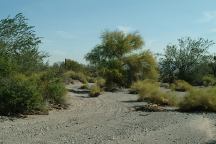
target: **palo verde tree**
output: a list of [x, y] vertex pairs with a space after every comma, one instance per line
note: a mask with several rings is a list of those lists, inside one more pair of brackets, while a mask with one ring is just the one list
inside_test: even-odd
[[181, 79], [187, 81], [191, 83], [195, 83], [199, 81], [206, 72], [205, 65], [207, 64], [208, 60], [208, 48], [212, 46], [215, 42], [205, 39], [201, 38], [197, 39], [193, 39], [189, 37], [188, 38], [184, 38], [178, 39], [178, 45], [168, 45], [165, 50], [164, 56], [160, 59], [160, 69], [161, 79], [164, 81], [168, 82], [172, 82], [176, 79]]
[[[118, 86], [126, 86], [131, 82], [133, 78], [127, 76], [131, 75], [130, 76], [133, 74], [129, 74], [128, 70], [129, 70], [132, 63], [128, 62], [133, 59], [132, 58], [131, 54], [136, 51], [136, 50], [141, 49], [144, 44], [144, 42], [141, 36], [137, 33], [125, 33], [121, 31], [104, 31], [101, 36], [102, 42], [95, 47], [91, 52], [86, 55], [86, 60], [90, 62], [91, 65], [95, 66], [95, 68], [100, 72], [98, 73], [104, 77], [105, 77], [107, 87]], [[133, 56], [135, 60], [137, 56]]]
[[158, 66], [155, 58], [152, 53], [149, 50], [136, 54], [131, 55], [125, 58], [124, 62], [125, 64], [126, 73], [127, 77], [127, 84], [131, 85], [132, 83], [132, 82], [140, 80], [148, 79], [157, 80], [159, 76], [158, 71]]

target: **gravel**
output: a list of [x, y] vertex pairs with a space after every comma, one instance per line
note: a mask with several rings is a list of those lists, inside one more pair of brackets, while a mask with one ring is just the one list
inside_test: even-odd
[[[129, 144], [133, 143], [138, 144], [210, 144], [216, 143], [215, 134], [216, 114], [212, 113], [182, 113], [174, 111], [154, 112], [135, 111], [135, 107], [142, 106], [146, 104], [145, 102], [136, 102], [137, 95], [129, 94], [125, 91], [112, 93], [106, 92], [97, 98], [89, 98], [87, 94], [77, 94], [70, 92], [68, 93], [70, 106], [67, 110], [52, 110], [49, 115], [32, 115], [25, 118], [16, 118], [0, 117], [0, 144]], [[75, 88], [71, 84], [68, 88]]]

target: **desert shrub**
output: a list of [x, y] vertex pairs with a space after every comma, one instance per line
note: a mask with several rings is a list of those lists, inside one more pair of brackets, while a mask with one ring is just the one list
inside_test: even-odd
[[0, 78], [0, 100], [1, 98], [0, 105], [0, 113], [3, 114], [7, 115], [20, 113], [24, 113], [29, 112], [42, 110], [43, 106], [44, 108], [44, 103], [43, 98], [36, 82], [31, 80], [27, 77], [24, 75], [18, 74], [12, 77], [4, 78]]
[[106, 80], [100, 77], [99, 77], [97, 78], [96, 78], [95, 82], [97, 83], [95, 84], [102, 88], [105, 86]]
[[92, 97], [98, 97], [101, 93], [101, 88], [99, 86], [95, 85], [91, 87], [90, 90], [89, 96]]
[[64, 74], [64, 78], [66, 79], [67, 78], [71, 78], [75, 80], [78, 80], [83, 83], [87, 83], [87, 76], [84, 74], [80, 72], [68, 71], [65, 73]]
[[39, 85], [40, 83], [39, 88], [41, 89], [44, 99], [50, 103], [51, 104], [60, 105], [65, 106], [66, 102], [65, 99], [66, 89], [62, 80], [60, 77], [58, 77], [57, 73], [56, 73], [52, 71], [49, 71], [39, 74], [40, 80]]
[[139, 96], [138, 101], [147, 101], [155, 104], [162, 105], [176, 105], [177, 101], [175, 96], [172, 96], [172, 93], [166, 93], [161, 91], [159, 85], [159, 83], [149, 80], [148, 80], [141, 82], [137, 83], [138, 85], [137, 89], [138, 89]]
[[208, 75], [210, 76], [205, 76], [202, 78], [202, 82], [204, 86], [212, 86], [216, 84], [216, 78], [214, 76]]
[[180, 103], [179, 105], [180, 109], [180, 110], [185, 111], [216, 111], [216, 89], [215, 87], [213, 88], [198, 89], [193, 89], [188, 92], [188, 93]]
[[63, 105], [61, 106], [65, 105], [66, 101], [65, 97], [66, 91], [66, 90], [63, 83], [58, 79], [54, 80], [53, 80], [49, 82], [47, 86], [46, 92], [47, 96], [46, 94], [47, 99], [51, 102], [50, 103], [59, 105]]
[[183, 80], [178, 80], [176, 81], [172, 84], [171, 83], [170, 88], [173, 90], [180, 91], [185, 92], [183, 91], [188, 91], [193, 88], [192, 87], [190, 84]]
[[153, 80], [147, 79], [142, 81], [140, 80], [138, 81], [133, 83], [131, 86], [130, 91], [130, 93], [136, 94], [139, 93], [139, 89], [140, 91], [144, 83], [155, 83], [155, 81]]

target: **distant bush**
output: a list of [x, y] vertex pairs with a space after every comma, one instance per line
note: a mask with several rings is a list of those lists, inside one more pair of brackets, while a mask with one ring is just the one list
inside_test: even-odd
[[3, 114], [7, 115], [21, 113], [28, 113], [34, 111], [41, 111], [44, 106], [44, 101], [37, 84], [35, 80], [34, 82], [24, 75], [19, 74], [9, 78], [2, 78], [0, 84], [0, 97], [1, 101], [0, 102], [0, 113]]
[[162, 105], [176, 105], [177, 102], [176, 97], [171, 95], [171, 93], [167, 93], [163, 92], [160, 90], [159, 83], [149, 80], [144, 80], [146, 81], [141, 81], [134, 85], [133, 86], [137, 85], [137, 87], [136, 87], [138, 91], [139, 95], [138, 101], [147, 101], [155, 104]]
[[90, 90], [89, 96], [92, 97], [98, 97], [101, 93], [101, 88], [99, 86], [95, 85], [91, 87]]
[[171, 83], [170, 88], [173, 90], [180, 91], [185, 92], [183, 91], [188, 91], [193, 88], [192, 87], [190, 84], [183, 80], [178, 80], [176, 81], [172, 84]]
[[66, 71], [68, 72], [64, 73], [64, 78], [66, 79], [67, 78], [71, 78], [75, 80], [78, 80], [83, 83], [87, 83], [87, 76], [85, 74], [78, 72], [70, 71]]
[[204, 76], [202, 79], [203, 85], [206, 86], [214, 86], [216, 83], [216, 78], [214, 76], [208, 75], [210, 76]]
[[185, 111], [216, 111], [216, 87], [212, 88], [198, 89], [193, 89], [189, 91], [187, 95], [184, 97], [183, 101], [179, 103], [180, 110]]

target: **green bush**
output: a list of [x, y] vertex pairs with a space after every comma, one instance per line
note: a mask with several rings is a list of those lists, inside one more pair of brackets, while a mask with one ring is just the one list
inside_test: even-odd
[[44, 103], [43, 98], [36, 82], [31, 80], [27, 77], [24, 75], [19, 74], [12, 77], [5, 78], [1, 78], [0, 81], [0, 100], [1, 98], [0, 105], [0, 113], [6, 115], [21, 113], [27, 113], [35, 111], [39, 111], [43, 109], [44, 107]]
[[188, 92], [188, 93], [180, 103], [179, 105], [180, 109], [180, 110], [185, 111], [216, 111], [216, 87], [212, 88], [198, 89], [193, 89]]
[[66, 89], [63, 82], [62, 83], [62, 79], [56, 75], [56, 73], [52, 71], [48, 71], [41, 74], [39, 74], [40, 80], [39, 85], [40, 83], [39, 88], [41, 89], [44, 99], [50, 103], [51, 104], [59, 105], [64, 106], [66, 105], [66, 98], [65, 100]]
[[89, 96], [92, 97], [98, 97], [101, 93], [101, 88], [99, 86], [95, 85], [91, 87], [90, 90]]
[[75, 80], [78, 80], [83, 83], [87, 83], [87, 76], [84, 74], [80, 72], [69, 71], [64, 74], [64, 78], [71, 78]]
[[66, 90], [62, 82], [59, 81], [61, 80], [54, 80], [50, 82], [47, 86], [46, 93], [47, 91], [46, 95], [47, 94], [46, 96], [50, 102], [50, 103], [59, 105], [63, 105], [61, 106], [65, 105], [66, 100], [65, 98]]
[[137, 87], [136, 87], [138, 91], [139, 95], [138, 101], [148, 101], [148, 102], [160, 105], [176, 105], [177, 103], [176, 97], [171, 94], [173, 93], [166, 93], [161, 91], [159, 85], [159, 83], [149, 80], [145, 80], [137, 83]]
[[214, 86], [216, 83], [216, 78], [214, 76], [208, 75], [209, 76], [205, 76], [202, 78], [202, 82], [204, 86]]
[[170, 86], [171, 89], [177, 91], [182, 91], [182, 92], [191, 90], [192, 88], [192, 86], [190, 84], [183, 80], [178, 80], [176, 81], [172, 84]]

